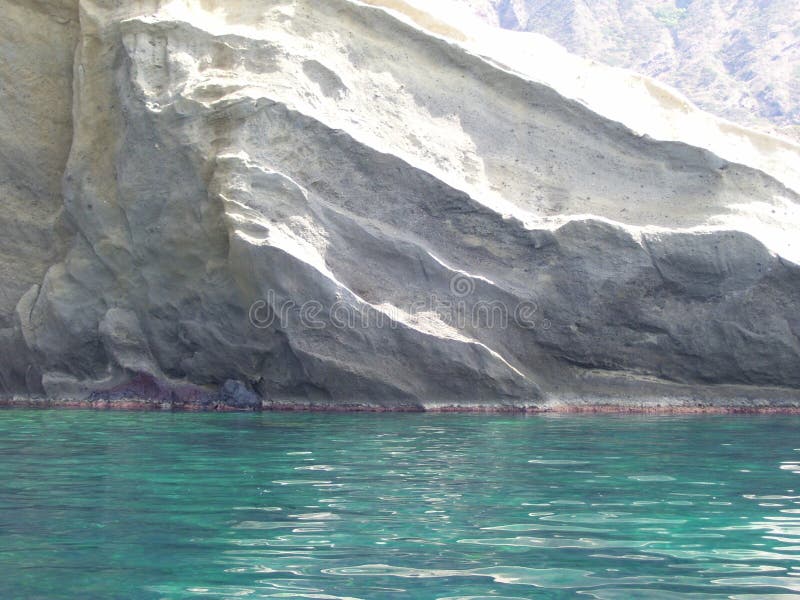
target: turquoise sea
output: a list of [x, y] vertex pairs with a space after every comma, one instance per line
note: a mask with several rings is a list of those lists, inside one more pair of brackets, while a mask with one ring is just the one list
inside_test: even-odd
[[175, 414], [0, 410], [0, 599], [223, 599], [290, 598], [437, 599], [584, 598], [589, 599], [800, 598], [800, 418], [784, 416], [698, 417], [575, 416], [532, 417], [400, 414]]

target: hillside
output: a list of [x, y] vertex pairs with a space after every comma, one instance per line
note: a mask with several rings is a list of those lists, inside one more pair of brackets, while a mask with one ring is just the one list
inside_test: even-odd
[[793, 0], [745, 0], [734, 2], [715, 0], [646, 0], [639, 2], [564, 0], [458, 0], [490, 24], [518, 31], [536, 32], [548, 36], [578, 55], [651, 76], [682, 91], [698, 106], [737, 123], [800, 139], [800, 4]]

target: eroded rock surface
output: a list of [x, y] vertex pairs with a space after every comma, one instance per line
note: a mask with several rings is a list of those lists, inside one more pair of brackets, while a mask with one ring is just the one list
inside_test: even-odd
[[[300, 0], [134, 2], [81, 0], [79, 6], [33, 3], [43, 20], [64, 9], [50, 47], [3, 29], [0, 43], [19, 52], [74, 53], [74, 70], [51, 82], [59, 93], [31, 84], [30, 102], [14, 105], [0, 125], [14, 134], [0, 141], [4, 181], [29, 195], [17, 197], [2, 187], [5, 212], [2, 281], [7, 313], [0, 341], [3, 393], [114, 401], [138, 396], [181, 405], [376, 407], [411, 410], [449, 406], [546, 407], [587, 402], [800, 405], [800, 250], [795, 241], [800, 222], [796, 183], [773, 154], [767, 162], [733, 162], [706, 148], [640, 134], [544, 84], [469, 50], [459, 33], [408, 9], [404, 3]], [[59, 145], [26, 139], [19, 124], [42, 115], [58, 123]], [[33, 223], [42, 243], [25, 241], [24, 219]], [[0, 63], [0, 77], [11, 82], [20, 67]]]

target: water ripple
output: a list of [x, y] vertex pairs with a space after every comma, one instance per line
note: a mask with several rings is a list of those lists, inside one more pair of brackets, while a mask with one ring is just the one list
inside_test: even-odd
[[609, 600], [723, 598], [742, 600], [800, 598], [800, 492], [796, 417], [733, 418], [567, 417], [264, 414], [260, 415], [169, 415], [4, 411], [0, 419], [0, 597], [41, 599], [134, 597], [149, 600], [256, 598], [499, 600], [581, 597]]

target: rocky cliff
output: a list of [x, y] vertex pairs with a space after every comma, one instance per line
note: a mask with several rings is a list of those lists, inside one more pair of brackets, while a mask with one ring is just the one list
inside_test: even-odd
[[636, 2], [613, 0], [454, 0], [459, 4], [467, 6], [487, 22], [514, 30], [542, 33], [582, 56], [649, 75], [678, 88], [700, 106], [735, 122], [800, 139], [800, 5], [794, 0], [643, 0]]
[[717, 121], [651, 80], [608, 71], [561, 53], [536, 62], [537, 45], [524, 38], [497, 47], [488, 35], [399, 0], [260, 0], [249, 2], [214, 0], [3, 0], [0, 139], [0, 283], [0, 385], [6, 398], [47, 398], [61, 402], [151, 401], [172, 405], [378, 407], [410, 410], [453, 407], [548, 408], [591, 404], [753, 407], [800, 406], [800, 150], [792, 144]]

